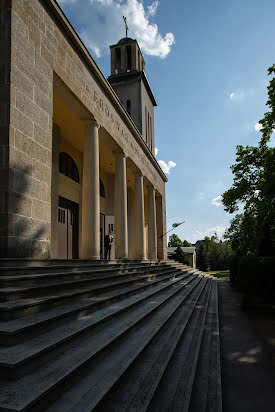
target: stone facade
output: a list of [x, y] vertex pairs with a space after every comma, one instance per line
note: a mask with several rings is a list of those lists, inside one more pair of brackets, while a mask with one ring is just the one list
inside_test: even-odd
[[[137, 129], [85, 47], [71, 27], [57, 4], [54, 0], [13, 0], [12, 2], [0, 0], [1, 49], [0, 64], [0, 84], [1, 170], [1, 256], [6, 257], [56, 257], [56, 237], [58, 183], [56, 179], [58, 157], [56, 153], [58, 145], [53, 123], [60, 127], [64, 142], [66, 126], [60, 113], [69, 107], [76, 116], [75, 125], [79, 124], [74, 141], [69, 142], [80, 152], [80, 168], [84, 167], [82, 163], [82, 151], [85, 155], [83, 142], [79, 147], [79, 139], [85, 139], [86, 121], [96, 119], [99, 127], [100, 150], [106, 146], [106, 151], [99, 166], [104, 176], [103, 160], [107, 159], [107, 148], [112, 153], [118, 150], [124, 153], [130, 173], [138, 172], [142, 174], [144, 181], [151, 183], [156, 191], [156, 200], [161, 220], [159, 231], [165, 232], [165, 177]], [[158, 243], [158, 255], [163, 259], [166, 255], [166, 240], [164, 236]], [[80, 236], [83, 242], [83, 218], [80, 210]], [[82, 182], [79, 186], [75, 185], [81, 198]]]

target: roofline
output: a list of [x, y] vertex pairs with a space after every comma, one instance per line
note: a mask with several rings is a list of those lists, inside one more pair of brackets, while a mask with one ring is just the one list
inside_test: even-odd
[[106, 79], [77, 33], [69, 21], [56, 0], [41, 0], [45, 8], [50, 11], [56, 20], [62, 27], [66, 34], [69, 40], [75, 47], [78, 53], [88, 66], [91, 71], [99, 80], [103, 89], [108, 95], [110, 99], [129, 128], [136, 140], [138, 144], [142, 147], [156, 169], [164, 181], [167, 182], [168, 180], [152, 153], [147, 146], [142, 137], [139, 131], [130, 117], [109, 83]]

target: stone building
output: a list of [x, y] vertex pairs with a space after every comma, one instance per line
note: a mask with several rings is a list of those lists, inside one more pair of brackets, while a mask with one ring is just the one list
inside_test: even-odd
[[103, 235], [113, 228], [115, 236], [113, 258], [166, 259], [166, 227], [165, 184], [167, 180], [154, 157], [154, 107], [156, 103], [144, 72], [145, 64], [137, 42], [129, 38], [124, 38], [111, 48], [111, 76], [106, 80], [58, 5], [55, 0], [0, 0], [0, 180], [1, 184], [0, 201], [0, 252], [2, 257], [57, 258], [83, 258], [98, 259], [103, 257]]

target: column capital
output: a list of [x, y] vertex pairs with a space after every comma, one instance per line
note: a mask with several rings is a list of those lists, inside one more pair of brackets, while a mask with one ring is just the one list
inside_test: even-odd
[[148, 191], [151, 192], [156, 190], [154, 185], [152, 183], [148, 182], [146, 185]]
[[135, 172], [134, 173], [135, 178], [137, 178], [144, 177], [143, 173], [139, 170]]
[[113, 150], [113, 154], [117, 157], [125, 158], [127, 157], [126, 153], [122, 150]]
[[82, 119], [83, 122], [87, 127], [90, 126], [97, 128], [100, 128], [100, 126], [99, 122], [95, 119]]

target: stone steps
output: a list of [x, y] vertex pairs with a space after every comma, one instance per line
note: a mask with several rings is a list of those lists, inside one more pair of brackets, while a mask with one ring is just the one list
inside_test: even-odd
[[[159, 266], [155, 268], [147, 266], [143, 268], [136, 268], [117, 272], [111, 271], [113, 272], [111, 276], [106, 274], [106, 272], [102, 273], [101, 276], [93, 276], [93, 272], [91, 270], [88, 277], [86, 272], [78, 274], [78, 280], [71, 276], [70, 275], [68, 280], [68, 273], [64, 280], [59, 281], [54, 278], [44, 278], [44, 282], [42, 281], [37, 284], [19, 286], [15, 285], [15, 287], [11, 286], [0, 288], [0, 302], [17, 300], [21, 300], [29, 296], [33, 297], [47, 295], [53, 291], [64, 290], [69, 290], [78, 287], [86, 286], [91, 284], [95, 284], [95, 287], [99, 286], [103, 283], [106, 287], [108, 283], [112, 288], [116, 284], [131, 282], [133, 282], [137, 275], [145, 273], [147, 274], [143, 276], [150, 276], [150, 274], [159, 274], [167, 272], [168, 268], [165, 266]], [[98, 274], [97, 270], [95, 274]]]
[[[209, 377], [205, 397], [210, 410], [220, 412], [216, 399], [220, 396], [219, 359], [219, 342], [217, 333], [218, 323], [215, 293], [216, 280], [190, 268], [171, 265], [167, 262], [140, 264], [145, 273], [140, 268], [133, 274], [129, 265], [129, 273], [125, 272], [118, 282], [109, 282], [109, 273], [102, 280], [102, 294], [94, 293], [86, 282], [86, 296], [81, 291], [77, 296], [70, 292], [70, 298], [64, 301], [64, 292], [55, 298], [60, 302], [53, 308], [53, 296], [37, 296], [20, 301], [5, 302], [15, 307], [31, 300], [39, 305], [43, 299], [43, 308], [36, 313], [22, 312], [13, 319], [0, 322], [1, 344], [5, 343], [0, 349], [0, 411], [46, 410], [53, 411], [114, 411], [171, 410], [195, 404], [192, 400], [192, 388], [204, 373]], [[167, 401], [168, 409], [158, 409], [162, 404], [163, 388], [173, 377], [175, 388], [172, 403]], [[208, 360], [208, 372], [201, 370], [206, 356]], [[95, 268], [95, 282], [98, 282], [98, 274]], [[132, 279], [122, 280], [134, 276], [134, 282], [129, 283]], [[70, 282], [74, 285], [74, 271]]]
[[[58, 322], [76, 318], [80, 316], [84, 316], [94, 311], [114, 302], [118, 302], [122, 299], [127, 298], [136, 294], [140, 294], [147, 291], [152, 294], [156, 293], [166, 287], [166, 283], [163, 287], [163, 282], [169, 281], [176, 276], [181, 274], [181, 278], [192, 276], [188, 273], [183, 274], [179, 271], [171, 273], [169, 272], [168, 276], [149, 282], [147, 281], [137, 287], [137, 286], [128, 287], [120, 290], [119, 291], [115, 290], [106, 294], [98, 295], [94, 297], [74, 301], [45, 310], [23, 318], [18, 318], [8, 321], [10, 322], [4, 321], [0, 322], [0, 335], [2, 342], [6, 342], [10, 345], [20, 342], [22, 338], [39, 334], [41, 330], [45, 331], [52, 327], [52, 323], [56, 324]], [[151, 292], [152, 286], [154, 286], [154, 290]], [[171, 286], [174, 283], [171, 280]]]
[[[70, 289], [53, 293], [50, 295], [42, 295], [29, 298], [14, 300], [0, 303], [0, 320], [8, 320], [28, 315], [32, 315], [49, 307], [49, 304], [54, 305], [59, 305], [71, 301], [82, 299], [86, 299], [95, 295], [100, 301], [100, 296], [104, 293], [108, 292], [108, 297], [115, 290], [121, 289], [121, 294], [123, 288], [125, 294], [131, 293], [144, 288], [149, 287], [166, 279], [173, 277], [175, 272], [168, 268], [163, 271], [158, 270], [154, 273], [131, 278], [126, 280], [121, 280], [118, 282], [104, 282], [104, 277], [102, 280], [102, 284], [93, 285], [85, 284], [80, 288], [76, 289]], [[139, 283], [138, 287], [131, 288], [131, 285], [134, 285]]]

